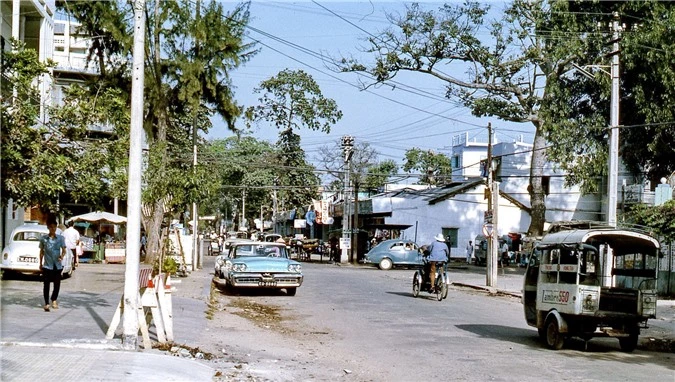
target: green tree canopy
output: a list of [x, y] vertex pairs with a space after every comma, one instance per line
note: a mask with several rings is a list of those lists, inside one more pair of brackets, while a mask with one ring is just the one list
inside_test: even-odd
[[280, 72], [275, 76], [264, 81], [255, 89], [255, 93], [263, 93], [259, 99], [260, 105], [249, 107], [246, 112], [249, 123], [265, 121], [271, 123], [280, 130], [277, 143], [279, 152], [279, 162], [281, 173], [278, 178], [281, 185], [293, 188], [284, 192], [284, 199], [292, 206], [300, 206], [307, 205], [311, 200], [316, 198], [320, 180], [314, 173], [314, 168], [306, 162], [305, 153], [300, 144], [300, 136], [295, 132], [302, 128], [329, 133], [331, 126], [341, 119], [342, 114], [334, 100], [324, 97], [318, 85], [310, 75], [301, 70], [294, 71], [286, 69]]
[[418, 148], [414, 148], [406, 151], [404, 164], [402, 169], [409, 173], [413, 171], [421, 174], [418, 184], [427, 184], [431, 185], [442, 184], [446, 182], [451, 178], [452, 170], [450, 158], [441, 153], [436, 153], [430, 150], [423, 150]]
[[[222, 4], [216, 1], [178, 2], [148, 1], [145, 5], [148, 18], [146, 25], [145, 128], [149, 150], [144, 178], [143, 200], [151, 214], [143, 216], [148, 233], [147, 262], [152, 262], [158, 254], [161, 224], [165, 216], [184, 211], [187, 204], [210, 199], [214, 191], [210, 186], [208, 168], [193, 166], [187, 156], [192, 153], [194, 128], [205, 132], [211, 127], [210, 116], [214, 114], [223, 119], [230, 130], [235, 130], [235, 122], [242, 112], [241, 107], [236, 103], [230, 78], [230, 71], [247, 61], [256, 51], [252, 45], [244, 42], [245, 29], [249, 19], [249, 3], [243, 3], [226, 12]], [[101, 76], [97, 81], [128, 92], [131, 82], [129, 74], [133, 29], [133, 4], [121, 1], [104, 2], [69, 2], [61, 4], [61, 10], [80, 20], [85, 31], [101, 43], [91, 45], [90, 57], [104, 57], [98, 60]], [[201, 147], [201, 140], [197, 139], [197, 145]]]
[[[372, 80], [370, 84], [384, 83], [405, 72], [428, 75], [446, 84], [446, 97], [460, 100], [477, 117], [493, 116], [506, 121], [530, 123], [535, 127], [530, 174], [531, 223], [527, 233], [537, 236], [543, 232], [546, 210], [544, 189], [542, 183], [549, 141], [561, 145], [555, 134], [570, 130], [570, 124], [561, 123], [562, 115], [568, 116], [561, 81], [574, 67], [598, 47], [599, 42], [608, 40], [600, 33], [584, 33], [571, 6], [577, 2], [537, 0], [533, 1], [515, 0], [506, 7], [499, 20], [487, 20], [489, 6], [469, 1], [459, 5], [446, 4], [436, 11], [423, 9], [422, 5], [412, 4], [402, 16], [390, 15], [391, 27], [378, 34], [366, 38], [367, 44], [365, 51], [373, 56], [372, 63], [347, 57], [335, 62], [342, 70], [360, 72], [368, 75]], [[578, 154], [572, 159], [584, 164], [588, 157]], [[597, 146], [588, 147], [588, 152], [597, 152]], [[580, 115], [576, 118], [594, 118]], [[575, 184], [580, 179], [570, 179]]]

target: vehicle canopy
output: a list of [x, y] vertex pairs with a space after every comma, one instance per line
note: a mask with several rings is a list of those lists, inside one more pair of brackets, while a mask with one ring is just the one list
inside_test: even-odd
[[553, 245], [566, 244], [572, 245], [583, 244], [587, 244], [592, 245], [597, 248], [602, 244], [607, 244], [614, 249], [614, 256], [620, 256], [630, 254], [637, 252], [654, 256], [658, 255], [659, 243], [656, 239], [648, 235], [631, 230], [615, 229], [581, 229], [579, 230], [561, 231], [545, 235], [537, 245], [537, 248], [544, 249]]
[[[569, 257], [578, 254], [582, 254], [582, 260], [566, 259], [564, 262], [561, 256], [560, 263], [571, 264], [581, 260], [580, 271], [592, 260], [603, 269], [596, 275], [603, 278], [602, 285], [627, 288], [654, 289], [657, 277], [659, 242], [648, 234], [626, 229], [602, 228], [598, 229], [590, 228], [555, 232], [545, 235], [535, 248], [541, 253], [547, 253], [549, 249], [558, 248], [565, 250], [560, 255]], [[541, 259], [542, 263], [553, 264], [557, 261], [547, 258]], [[612, 249], [608, 254], [602, 255], [608, 247]], [[599, 259], [606, 255], [606, 260]], [[596, 256], [588, 253], [596, 253]], [[585, 278], [580, 276], [580, 280]], [[602, 261], [603, 265], [598, 261]], [[614, 281], [610, 281], [613, 277]]]

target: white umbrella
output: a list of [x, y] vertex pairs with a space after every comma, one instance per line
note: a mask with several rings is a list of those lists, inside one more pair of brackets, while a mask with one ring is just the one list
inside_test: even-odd
[[106, 222], [116, 224], [121, 224], [126, 223], [127, 219], [126, 217], [106, 212], [97, 211], [81, 215], [74, 216], [66, 221], [85, 221], [89, 222], [96, 223]]

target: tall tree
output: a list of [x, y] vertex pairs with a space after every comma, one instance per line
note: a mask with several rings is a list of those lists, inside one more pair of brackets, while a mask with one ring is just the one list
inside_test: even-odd
[[452, 168], [450, 158], [441, 153], [436, 153], [431, 150], [423, 150], [418, 148], [414, 148], [406, 151], [405, 156], [405, 161], [402, 169], [407, 172], [415, 171], [420, 174], [418, 184], [439, 185], [445, 183], [451, 178]]
[[[329, 183], [337, 188], [335, 190], [342, 190], [344, 183], [344, 174], [345, 170], [344, 155], [340, 139], [329, 144], [324, 145], [319, 148], [317, 159], [328, 178]], [[371, 167], [376, 165], [379, 154], [369, 143], [357, 140], [354, 144], [351, 160], [351, 171], [350, 176], [355, 188], [360, 188], [365, 181]]]
[[13, 39], [9, 42], [13, 45], [11, 50], [2, 52], [2, 91], [0, 115], [2, 154], [1, 178], [2, 186], [2, 202], [3, 206], [10, 199], [22, 206], [31, 206], [38, 204], [47, 207], [54, 203], [59, 193], [64, 191], [64, 185], [68, 175], [65, 166], [69, 161], [60, 148], [61, 139], [58, 135], [53, 137], [47, 126], [39, 123], [40, 99], [38, 83], [44, 79], [53, 63], [41, 63], [38, 58], [38, 53], [32, 49], [26, 49], [24, 44]]
[[609, 65], [612, 58], [612, 31], [607, 25], [616, 20], [624, 30], [620, 32], [619, 48], [620, 108], [620, 142], [620, 156], [637, 181], [650, 180], [655, 184], [660, 177], [675, 172], [675, 147], [671, 144], [675, 138], [675, 67], [672, 53], [675, 49], [675, 32], [670, 27], [675, 20], [675, 4], [668, 2], [635, 1], [627, 2], [608, 1], [604, 2], [570, 2], [567, 17], [542, 24], [537, 28], [540, 35], [553, 30], [573, 30], [576, 38], [585, 38], [589, 43], [584, 46], [585, 52], [575, 62], [578, 66], [587, 68], [586, 76], [577, 70], [569, 72], [549, 84], [548, 116], [559, 128], [549, 131], [549, 140], [558, 143], [549, 149], [549, 155], [569, 173], [568, 182], [582, 184], [586, 190], [597, 191], [597, 177], [607, 174], [607, 127], [610, 123], [611, 79], [607, 71], [590, 69]]
[[363, 188], [371, 194], [384, 191], [384, 187], [389, 181], [390, 177], [396, 175], [398, 171], [398, 165], [392, 159], [379, 162], [369, 167], [363, 182]]
[[[40, 63], [36, 51], [24, 48], [23, 43], [13, 42], [13, 49], [3, 53], [2, 128], [2, 201], [4, 205], [10, 198], [22, 206], [39, 206], [43, 209], [55, 212], [60, 209], [57, 201], [68, 193], [75, 202], [85, 203], [95, 207], [102, 207], [106, 195], [117, 197], [124, 195], [119, 185], [126, 182], [125, 168], [128, 146], [127, 136], [129, 119], [125, 98], [116, 89], [100, 89], [92, 98], [77, 85], [65, 90], [62, 104], [47, 108], [48, 119], [40, 120], [38, 116], [40, 99], [37, 85], [48, 73], [49, 63]], [[111, 137], [91, 140], [89, 136], [89, 126], [107, 126]]]
[[[554, 29], [543, 35], [537, 33], [537, 28], [552, 18], [569, 18], [569, 14], [564, 12], [567, 2], [556, 2], [516, 0], [506, 8], [501, 20], [485, 20], [490, 6], [468, 1], [461, 5], [445, 5], [437, 11], [424, 10], [420, 5], [412, 4], [403, 16], [389, 15], [391, 27], [381, 33], [367, 38], [366, 52], [374, 55], [374, 63], [365, 64], [354, 59], [343, 59], [337, 63], [345, 71], [363, 72], [371, 76], [373, 83], [385, 83], [401, 72], [413, 72], [437, 78], [447, 86], [446, 97], [459, 99], [476, 116], [495, 116], [506, 121], [531, 123], [535, 129], [530, 174], [531, 223], [528, 232], [532, 235], [541, 235], [544, 226], [546, 209], [542, 184], [543, 171], [546, 160], [546, 131], [556, 129], [542, 112], [549, 84], [558, 80], [585, 51], [585, 40], [568, 38], [568, 29]], [[488, 30], [489, 38], [480, 39], [484, 30]], [[448, 67], [457, 68], [450, 73]]]
[[[243, 216], [250, 223], [253, 219], [259, 217], [261, 209], [265, 211], [265, 219], [270, 219], [271, 215], [275, 188], [270, 187], [274, 182], [277, 175], [277, 167], [278, 155], [277, 151], [270, 143], [258, 140], [249, 136], [234, 136], [229, 138], [210, 141], [204, 150], [204, 156], [210, 165], [212, 182], [218, 185], [218, 191], [216, 197], [212, 199], [211, 210], [218, 209], [220, 213], [230, 218], [234, 217], [235, 229]], [[246, 211], [242, 211], [242, 200], [245, 191]]]
[[259, 122], [264, 121], [274, 124], [280, 131], [277, 143], [280, 157], [281, 172], [279, 178], [282, 185], [294, 188], [291, 192], [285, 192], [285, 199], [293, 206], [300, 206], [307, 205], [311, 200], [316, 198], [319, 183], [319, 179], [313, 172], [313, 167], [307, 163], [304, 150], [300, 147], [300, 137], [296, 131], [302, 128], [329, 133], [331, 127], [343, 117], [334, 100], [324, 97], [316, 81], [308, 74], [301, 70], [294, 71], [286, 69], [280, 72], [275, 76], [263, 81], [254, 92], [263, 94], [259, 99], [260, 104], [247, 108], [246, 115], [250, 122]]
[[[158, 254], [161, 224], [166, 214], [184, 210], [185, 203], [208, 199], [212, 191], [202, 186], [208, 183], [206, 169], [194, 168], [183, 154], [192, 151], [192, 139], [193, 129], [207, 130], [210, 126], [210, 116], [215, 113], [225, 121], [229, 129], [235, 130], [235, 121], [242, 111], [233, 98], [232, 84], [229, 75], [230, 71], [248, 60], [256, 51], [253, 46], [244, 42], [245, 29], [249, 19], [249, 3], [235, 5], [232, 10], [226, 12], [223, 4], [215, 1], [179, 2], [149, 1], [145, 5], [148, 17], [146, 36], [146, 107], [145, 128], [150, 149], [144, 179], [144, 203], [149, 206], [150, 214], [143, 217], [148, 234], [147, 262], [153, 262]], [[107, 56], [115, 59], [97, 60], [108, 69], [99, 71], [104, 75], [99, 81], [124, 89], [130, 89], [130, 79], [127, 71], [131, 49], [133, 10], [128, 2], [66, 2], [62, 9], [79, 19], [88, 33], [102, 40], [102, 44], [92, 46], [92, 57]], [[116, 40], [117, 44], [108, 44], [108, 40]], [[98, 35], [101, 30], [111, 32]]]

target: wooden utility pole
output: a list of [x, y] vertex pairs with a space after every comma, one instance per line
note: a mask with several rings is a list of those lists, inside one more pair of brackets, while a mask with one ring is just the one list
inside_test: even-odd
[[137, 312], [139, 304], [139, 281], [141, 210], [142, 146], [144, 99], [145, 28], [145, 0], [135, 0], [134, 5], [134, 34], [131, 103], [130, 138], [128, 183], [125, 280], [123, 300], [125, 309], [123, 319], [123, 328], [122, 347], [127, 350], [137, 350], [139, 324]]

